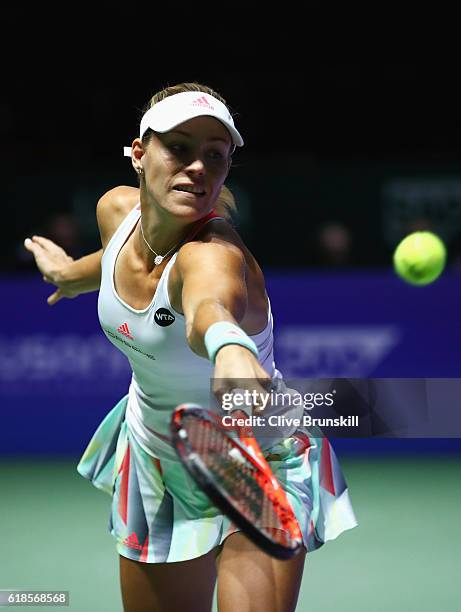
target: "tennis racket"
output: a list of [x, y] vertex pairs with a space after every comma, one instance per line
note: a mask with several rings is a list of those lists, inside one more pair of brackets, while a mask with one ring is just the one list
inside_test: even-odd
[[[302, 544], [302, 534], [294, 512], [281, 486], [273, 474], [259, 447], [249, 427], [225, 426], [218, 415], [193, 404], [182, 404], [175, 409], [171, 422], [172, 443], [184, 467], [198, 485], [218, 508], [225, 514], [258, 546], [267, 553], [278, 559], [289, 559], [299, 552]], [[237, 418], [247, 418], [247, 414], [239, 409], [231, 414]]]

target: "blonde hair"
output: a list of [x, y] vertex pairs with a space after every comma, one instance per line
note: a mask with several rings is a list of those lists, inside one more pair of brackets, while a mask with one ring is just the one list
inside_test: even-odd
[[[195, 92], [206, 93], [214, 97], [227, 106], [226, 100], [218, 93], [210, 87], [194, 82], [182, 83], [167, 87], [158, 92], [153, 95], [143, 110], [143, 114], [153, 106], [167, 97], [180, 93], [187, 92]], [[215, 207], [215, 212], [228, 220], [232, 221], [232, 213], [237, 213], [237, 208], [234, 196], [230, 190], [224, 184], [217, 199]], [[151, 130], [147, 130], [142, 140], [150, 138]]]

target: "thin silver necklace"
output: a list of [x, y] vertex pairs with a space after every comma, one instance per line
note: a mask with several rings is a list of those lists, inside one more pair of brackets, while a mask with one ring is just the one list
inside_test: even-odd
[[150, 250], [155, 256], [154, 263], [156, 265], [160, 265], [167, 256], [180, 245], [182, 241], [181, 241], [176, 245], [171, 248], [164, 256], [160, 255], [155, 252], [147, 241], [144, 235], [142, 223], [142, 221], [140, 218], [140, 224], [142, 236], [147, 246]]

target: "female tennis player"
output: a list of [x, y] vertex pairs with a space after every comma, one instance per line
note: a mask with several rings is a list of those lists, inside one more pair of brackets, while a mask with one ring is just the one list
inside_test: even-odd
[[288, 561], [275, 560], [256, 547], [221, 514], [185, 472], [168, 440], [170, 417], [176, 405], [186, 402], [208, 405], [211, 378], [221, 381], [220, 392], [226, 391], [226, 380], [245, 379], [264, 390], [271, 381], [281, 377], [274, 364], [272, 315], [261, 269], [228, 220], [223, 202], [232, 200], [224, 185], [235, 148], [244, 144], [223, 98], [210, 88], [196, 83], [185, 83], [163, 89], [152, 98], [141, 121], [140, 134], [131, 145], [131, 161], [140, 181], [139, 189], [121, 186], [106, 193], [96, 205], [103, 250], [73, 262], [59, 246], [39, 236], [25, 242], [45, 279], [58, 287], [48, 303], [99, 288], [98, 315], [105, 336], [128, 357], [133, 373], [128, 393], [107, 415], [90, 442], [78, 466], [79, 472], [113, 497], [110, 529], [118, 544], [123, 608], [127, 611], [210, 611], [216, 576], [218, 583], [218, 607], [221, 612], [238, 610], [284, 611], [295, 610], [306, 554], [356, 524], [345, 481], [335, 455], [326, 439], [310, 437], [302, 452], [291, 442], [297, 431], [285, 432], [263, 449], [296, 514], [303, 533], [304, 551]]

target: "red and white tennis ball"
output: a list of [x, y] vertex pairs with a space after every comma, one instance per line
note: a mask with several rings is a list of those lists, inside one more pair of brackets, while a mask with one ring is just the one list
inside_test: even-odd
[[394, 268], [397, 274], [405, 281], [414, 285], [426, 285], [432, 282], [438, 278], [444, 269], [446, 261], [446, 249], [444, 244], [441, 239], [432, 232], [424, 231], [413, 233], [404, 238], [399, 244], [396, 249], [393, 256]]

